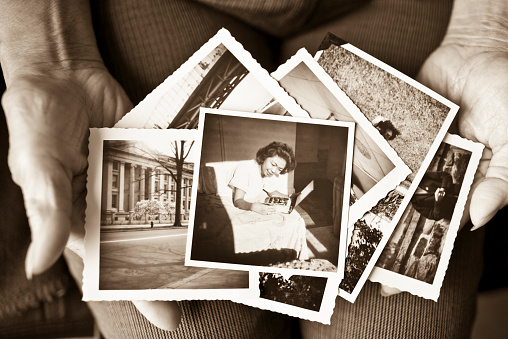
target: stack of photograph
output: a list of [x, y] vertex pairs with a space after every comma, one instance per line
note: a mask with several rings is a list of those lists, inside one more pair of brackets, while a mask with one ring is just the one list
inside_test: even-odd
[[315, 57], [302, 49], [270, 75], [226, 30], [222, 29], [112, 128], [90, 129], [83, 300], [228, 300], [305, 319], [329, 324], [337, 295], [353, 303], [367, 279], [437, 301], [471, 184], [483, 146], [447, 133], [459, 107], [410, 78], [335, 36], [327, 35]]

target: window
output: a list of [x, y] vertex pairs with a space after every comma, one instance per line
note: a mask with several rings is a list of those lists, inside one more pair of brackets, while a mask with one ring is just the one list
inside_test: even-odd
[[119, 170], [119, 162], [117, 161], [113, 161], [113, 170]]
[[116, 208], [114, 209], [118, 208], [117, 199], [118, 198], [117, 194], [112, 194], [112, 202], [111, 204], [112, 208]]
[[113, 174], [112, 177], [112, 187], [114, 188], [118, 188], [118, 174]]

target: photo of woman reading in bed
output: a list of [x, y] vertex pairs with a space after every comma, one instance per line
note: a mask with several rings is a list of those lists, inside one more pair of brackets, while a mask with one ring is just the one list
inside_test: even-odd
[[255, 266], [257, 271], [276, 272], [290, 270], [295, 273], [317, 276], [331, 276], [338, 271], [338, 238], [333, 231], [336, 224], [340, 232], [344, 205], [346, 210], [349, 200], [345, 201], [350, 185], [349, 181], [352, 156], [353, 125], [334, 121], [297, 120], [292, 117], [253, 113], [220, 111], [209, 109], [200, 111], [202, 137], [195, 203], [189, 224], [190, 251], [186, 251], [187, 265], [225, 269], [245, 270], [247, 266]]
[[269, 144], [259, 149], [256, 154], [256, 158], [250, 161], [242, 162], [237, 166], [229, 183], [229, 187], [233, 190], [233, 202], [235, 207], [265, 215], [276, 213], [275, 207], [264, 203], [266, 197], [288, 197], [287, 192], [284, 192], [287, 181], [287, 176], [284, 175], [294, 170], [296, 166], [295, 155], [293, 149], [285, 143], [274, 141]]

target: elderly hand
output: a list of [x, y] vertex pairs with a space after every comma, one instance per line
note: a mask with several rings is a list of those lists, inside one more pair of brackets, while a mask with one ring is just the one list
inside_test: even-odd
[[[71, 251], [79, 255], [83, 252], [86, 171], [89, 127], [110, 127], [132, 107], [131, 103], [121, 87], [106, 70], [96, 44], [88, 0], [21, 1], [5, 0], [0, 3], [0, 59], [7, 90], [2, 99], [8, 127], [10, 146], [8, 160], [14, 181], [21, 187], [32, 236], [32, 241], [25, 260], [27, 277], [41, 273], [51, 266], [61, 254], [67, 244]], [[138, 309], [155, 325], [164, 329], [176, 329], [180, 320], [180, 313], [176, 302], [134, 302]], [[69, 262], [75, 277], [80, 274], [79, 263]]]
[[[502, 208], [508, 204], [508, 31], [506, 27], [506, 12], [508, 5], [506, 1], [474, 0], [456, 0], [447, 33], [440, 47], [433, 52], [423, 65], [417, 79], [424, 84], [460, 106], [456, 121], [459, 134], [464, 137], [486, 145], [461, 223], [463, 227], [470, 217], [474, 230], [484, 225]], [[386, 296], [400, 292], [382, 285], [382, 295]]]
[[508, 45], [505, 44], [505, 50], [497, 49], [487, 50], [483, 47], [446, 44], [435, 51], [426, 62], [420, 72], [419, 80], [459, 105], [460, 109], [458, 115], [458, 127], [460, 135], [471, 140], [482, 143], [486, 146], [470, 197], [470, 204], [469, 213], [475, 229], [484, 225], [495, 215], [497, 211], [508, 204], [508, 95]]
[[[130, 109], [132, 105], [121, 87], [109, 74], [101, 63], [76, 71], [62, 70], [43, 74], [31, 73], [12, 77], [2, 101], [8, 124], [10, 145], [8, 161], [14, 181], [21, 187], [32, 235], [32, 240], [26, 258], [26, 272], [28, 277], [42, 273], [52, 265], [62, 253], [67, 243], [82, 244], [84, 229], [85, 195], [89, 127], [110, 127]], [[153, 324], [166, 329], [173, 329], [178, 326], [180, 315], [175, 302], [135, 302], [136, 306]], [[82, 248], [76, 253], [84, 253]]]
[[89, 127], [112, 126], [132, 105], [122, 89], [104, 68], [88, 68], [73, 72], [57, 71], [47, 74], [23, 74], [14, 76], [9, 83], [2, 100], [9, 130], [9, 141], [10, 145], [8, 161], [14, 181], [21, 187], [32, 234], [32, 240], [26, 259], [26, 270], [27, 276], [41, 273], [51, 266], [61, 254], [71, 234], [75, 237], [83, 237], [84, 231], [85, 192]]

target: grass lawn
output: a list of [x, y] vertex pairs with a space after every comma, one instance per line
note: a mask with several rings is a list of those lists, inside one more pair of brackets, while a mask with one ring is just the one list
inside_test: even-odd
[[371, 122], [377, 116], [382, 116], [391, 120], [393, 125], [402, 133], [394, 139], [388, 141], [402, 159], [411, 169], [416, 174], [449, 111], [448, 107], [428, 95], [359, 56], [339, 46], [332, 45], [320, 56], [319, 63], [338, 85], [358, 107]]

